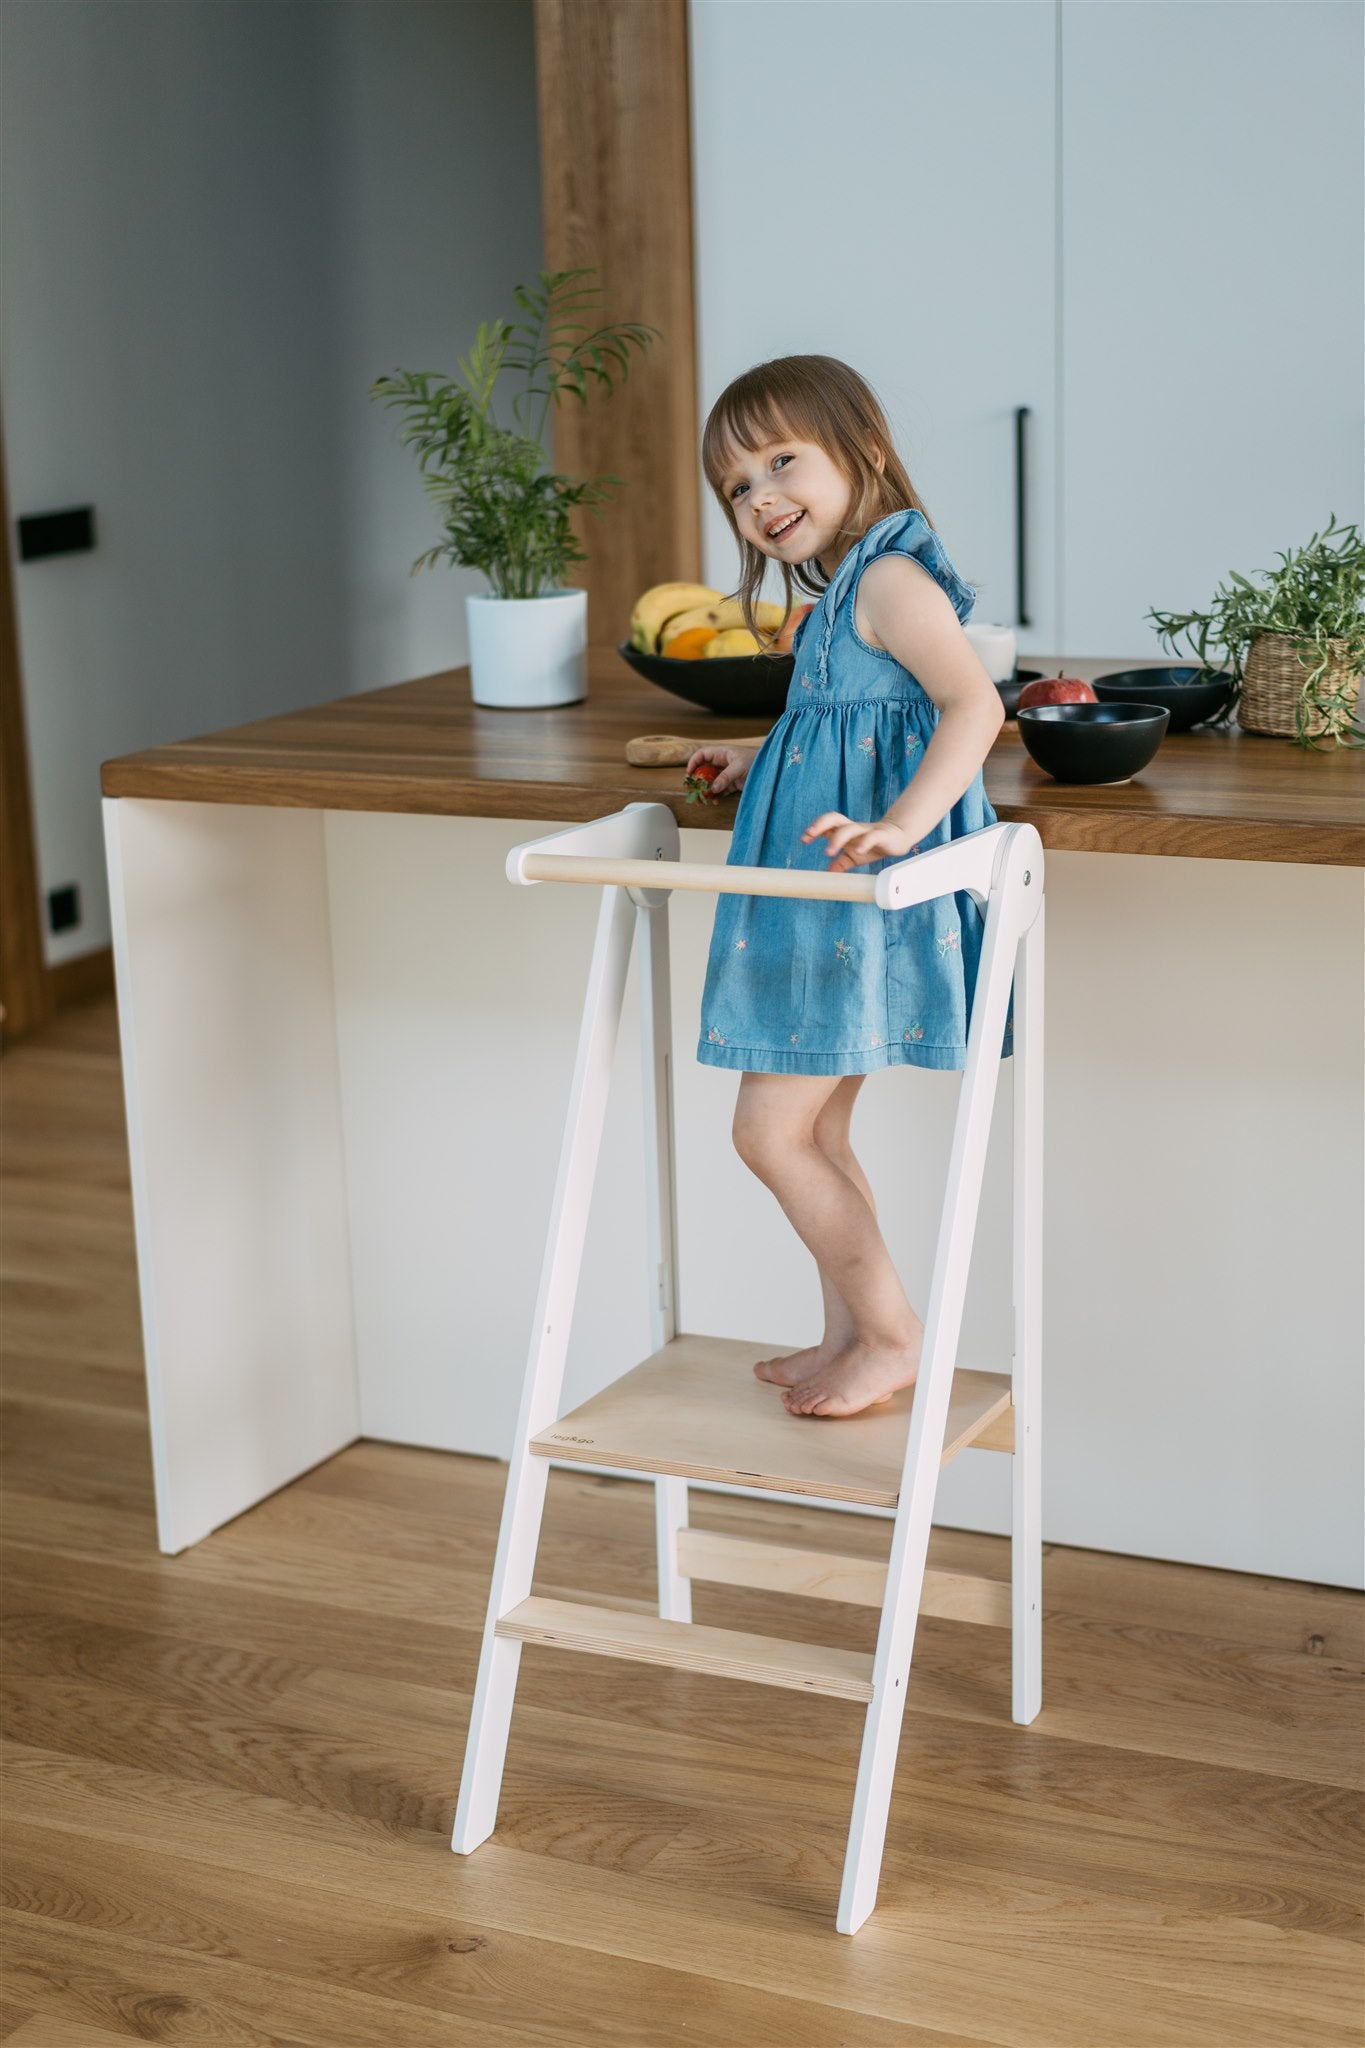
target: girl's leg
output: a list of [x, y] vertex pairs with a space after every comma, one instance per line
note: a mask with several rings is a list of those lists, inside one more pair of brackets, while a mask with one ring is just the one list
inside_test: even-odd
[[792, 1224], [849, 1311], [853, 1327], [849, 1341], [832, 1360], [783, 1393], [791, 1412], [832, 1416], [854, 1414], [914, 1382], [924, 1328], [906, 1298], [868, 1202], [848, 1174], [828, 1158], [814, 1137], [816, 1119], [838, 1084], [835, 1077], [747, 1074], [742, 1076], [735, 1115], [735, 1143], [742, 1157], [777, 1197]]
[[[829, 1363], [851, 1342], [854, 1332], [853, 1318], [825, 1267], [818, 1267], [824, 1312], [824, 1327], [821, 1341], [814, 1346], [756, 1362], [754, 1370], [757, 1377], [779, 1386], [792, 1386]], [[827, 1158], [855, 1184], [876, 1217], [875, 1199], [862, 1167], [851, 1149], [850, 1128], [853, 1107], [866, 1076], [857, 1074], [841, 1077], [816, 1116], [813, 1129], [815, 1141]]]

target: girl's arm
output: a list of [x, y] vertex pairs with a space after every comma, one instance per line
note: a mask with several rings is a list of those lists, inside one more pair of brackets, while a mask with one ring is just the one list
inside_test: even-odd
[[909, 784], [878, 822], [860, 823], [827, 811], [804, 830], [803, 842], [823, 837], [832, 870], [844, 870], [881, 857], [905, 857], [921, 837], [937, 825], [969, 787], [988, 754], [1006, 715], [999, 695], [963, 631], [949, 598], [929, 572], [906, 556], [887, 555], [869, 564], [859, 580], [856, 598], [865, 638], [889, 651], [916, 678], [939, 709], [939, 723]]

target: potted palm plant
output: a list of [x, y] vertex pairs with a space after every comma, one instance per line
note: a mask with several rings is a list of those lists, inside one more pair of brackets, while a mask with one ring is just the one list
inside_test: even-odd
[[[458, 360], [456, 378], [401, 370], [375, 380], [370, 395], [401, 413], [400, 441], [416, 448], [426, 490], [443, 513], [444, 538], [412, 563], [411, 574], [444, 560], [483, 572], [492, 588], [466, 597], [473, 698], [484, 705], [531, 707], [575, 702], [586, 696], [587, 593], [564, 583], [569, 568], [587, 557], [572, 535], [569, 515], [581, 505], [597, 514], [620, 477], [577, 478], [554, 472], [543, 440], [550, 408], [569, 396], [586, 405], [591, 384], [609, 390], [627, 375], [631, 347], [644, 351], [659, 331], [633, 322], [598, 326], [590, 268], [539, 274], [538, 284], [513, 289], [523, 319], [480, 325], [468, 356]], [[512, 427], [499, 424], [493, 413], [494, 393], [504, 375], [522, 380], [511, 399]]]
[[1234, 572], [1218, 587], [1206, 611], [1181, 614], [1148, 611], [1165, 647], [1177, 653], [1182, 639], [1204, 669], [1216, 666], [1209, 651], [1219, 649], [1232, 678], [1238, 721], [1249, 732], [1294, 738], [1299, 745], [1314, 747], [1327, 740], [1354, 747], [1363, 743], [1354, 726], [1365, 659], [1365, 543], [1355, 525], [1339, 525], [1333, 514], [1326, 528], [1298, 549], [1279, 554], [1279, 569], [1262, 573], [1259, 585]]

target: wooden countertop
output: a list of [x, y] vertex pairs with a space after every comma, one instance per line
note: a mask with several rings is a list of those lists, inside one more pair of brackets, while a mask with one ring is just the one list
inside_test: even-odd
[[[627, 738], [664, 731], [706, 742], [763, 730], [765, 719], [719, 719], [638, 678], [610, 648], [590, 652], [587, 702], [547, 711], [496, 711], [471, 704], [468, 669], [454, 670], [108, 761], [101, 770], [104, 795], [234, 804], [574, 822], [605, 814], [633, 800], [663, 800], [689, 826], [728, 830], [734, 805], [703, 806], [683, 800], [680, 768], [630, 768], [623, 757]], [[1049, 849], [1354, 865], [1365, 863], [1365, 753], [1335, 748], [1318, 753], [1232, 728], [1168, 736], [1151, 765], [1127, 785], [1099, 787], [1056, 784], [1030, 760], [1012, 721], [1004, 727], [985, 766], [985, 788], [1001, 820], [1032, 822]], [[1130, 664], [1118, 661], [1067, 662], [1067, 672], [1090, 676]], [[1026, 656], [1029, 666], [1062, 667], [1051, 657]]]

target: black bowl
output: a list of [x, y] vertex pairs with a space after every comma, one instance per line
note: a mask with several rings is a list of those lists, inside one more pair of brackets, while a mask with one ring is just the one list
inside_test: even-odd
[[1170, 714], [1164, 706], [1128, 703], [1072, 703], [1024, 708], [1017, 713], [1020, 736], [1031, 757], [1057, 781], [1076, 784], [1112, 784], [1127, 781], [1152, 760], [1167, 730]]
[[1098, 701], [1105, 703], [1126, 702], [1165, 706], [1170, 712], [1169, 732], [1173, 733], [1187, 730], [1215, 717], [1225, 706], [1231, 693], [1232, 679], [1227, 673], [1193, 667], [1157, 667], [1110, 672], [1092, 680]]
[[620, 643], [617, 652], [637, 673], [679, 697], [723, 716], [745, 717], [780, 714], [785, 708], [795, 659], [793, 654], [761, 655], [684, 660], [643, 653], [627, 643]]
[[1028, 682], [1042, 678], [1044, 672], [1025, 668], [1017, 668], [1009, 681], [996, 684], [1008, 720], [1017, 715], [1019, 694]]

